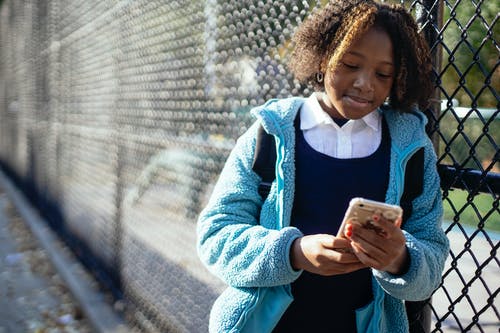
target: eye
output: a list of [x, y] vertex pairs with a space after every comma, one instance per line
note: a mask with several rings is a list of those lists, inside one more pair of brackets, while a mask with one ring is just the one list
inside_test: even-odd
[[354, 70], [358, 69], [359, 67], [358, 65], [350, 63], [343, 62], [342, 64], [349, 69]]
[[377, 72], [377, 74], [376, 72], [377, 76], [383, 79], [387, 79], [392, 78], [392, 74], [389, 74]]

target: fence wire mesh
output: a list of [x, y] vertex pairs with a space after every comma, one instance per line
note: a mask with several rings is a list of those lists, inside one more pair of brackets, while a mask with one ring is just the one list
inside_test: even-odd
[[[291, 35], [298, 24], [323, 1], [267, 0], [230, 0], [152, 1], [0, 0], [0, 164], [16, 180], [54, 227], [113, 295], [126, 301], [126, 318], [138, 332], [206, 332], [210, 305], [225, 286], [202, 267], [195, 252], [195, 221], [236, 138], [252, 123], [248, 110], [272, 98], [311, 94], [311, 88], [299, 85], [286, 70]], [[500, 84], [498, 32], [499, 3], [495, 1], [465, 0], [427, 0], [423, 1], [400, 1], [416, 15], [432, 49], [437, 89], [435, 107], [429, 112], [429, 133], [434, 139], [439, 158], [445, 213], [444, 226], [452, 244], [441, 287], [435, 293], [432, 304], [434, 332], [498, 332], [500, 318], [498, 310], [500, 263], [497, 254], [500, 239], [499, 180], [499, 152], [500, 132], [498, 88]]]

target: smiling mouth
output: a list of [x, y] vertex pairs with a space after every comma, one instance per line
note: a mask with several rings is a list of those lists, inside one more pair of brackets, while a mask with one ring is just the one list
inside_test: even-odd
[[345, 97], [350, 103], [361, 107], [364, 106], [370, 105], [372, 102], [371, 100], [364, 98], [355, 96], [347, 95]]

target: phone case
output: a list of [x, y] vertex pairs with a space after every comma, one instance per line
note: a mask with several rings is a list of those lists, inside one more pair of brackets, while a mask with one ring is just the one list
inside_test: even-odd
[[373, 229], [377, 232], [381, 230], [373, 224], [373, 214], [379, 214], [387, 220], [394, 222], [400, 217], [402, 216], [403, 210], [398, 206], [362, 198], [353, 198], [350, 203], [338, 232], [336, 236], [343, 237], [344, 235], [344, 227], [347, 221], [351, 219], [353, 224], [354, 223], [358, 224], [366, 228]]

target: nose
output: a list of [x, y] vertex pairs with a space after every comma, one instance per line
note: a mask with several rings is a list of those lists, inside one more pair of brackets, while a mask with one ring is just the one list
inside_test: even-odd
[[373, 91], [374, 87], [373, 82], [374, 79], [370, 72], [364, 71], [360, 71], [356, 77], [354, 81], [354, 85], [353, 86], [361, 91], [365, 92], [369, 92]]

